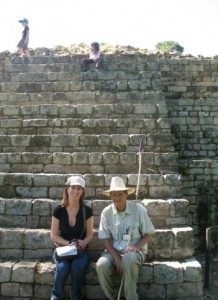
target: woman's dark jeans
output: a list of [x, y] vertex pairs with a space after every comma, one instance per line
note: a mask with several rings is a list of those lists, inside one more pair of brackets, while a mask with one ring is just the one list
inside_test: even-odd
[[52, 299], [56, 300], [60, 300], [63, 295], [64, 287], [68, 276], [71, 272], [71, 300], [79, 300], [82, 298], [81, 291], [81, 287], [83, 283], [86, 269], [91, 259], [91, 254], [90, 252], [87, 248], [81, 258], [76, 258], [72, 260], [65, 260], [57, 261], [53, 255], [53, 258], [56, 264], [55, 277], [54, 282], [54, 286], [52, 290]]
[[88, 71], [89, 69], [89, 65], [95, 62], [93, 59], [90, 59], [86, 58], [82, 60], [83, 64], [83, 71]]

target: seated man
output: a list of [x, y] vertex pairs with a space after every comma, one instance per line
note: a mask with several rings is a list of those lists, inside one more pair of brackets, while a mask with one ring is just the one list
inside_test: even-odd
[[97, 270], [99, 281], [107, 299], [111, 300], [115, 299], [113, 282], [112, 281], [112, 275], [115, 273], [122, 274], [124, 282], [124, 291], [126, 300], [138, 300], [137, 288], [137, 284], [139, 269], [145, 261], [147, 250], [147, 243], [151, 240], [152, 235], [155, 231], [153, 224], [148, 216], [145, 208], [140, 204], [127, 201], [127, 196], [136, 190], [133, 188], [127, 188], [121, 177], [113, 177], [111, 181], [110, 189], [102, 193], [111, 197], [113, 203], [105, 208], [102, 212], [101, 217], [98, 237], [103, 240], [104, 245], [106, 249], [102, 256], [99, 259], [97, 263]]

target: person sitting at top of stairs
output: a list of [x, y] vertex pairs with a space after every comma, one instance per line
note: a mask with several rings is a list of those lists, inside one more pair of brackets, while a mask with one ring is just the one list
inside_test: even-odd
[[83, 66], [83, 71], [86, 72], [89, 70], [89, 65], [93, 63], [95, 63], [96, 70], [97, 69], [99, 69], [101, 60], [101, 56], [100, 47], [98, 42], [93, 42], [91, 45], [89, 53], [89, 58], [85, 58], [82, 60]]

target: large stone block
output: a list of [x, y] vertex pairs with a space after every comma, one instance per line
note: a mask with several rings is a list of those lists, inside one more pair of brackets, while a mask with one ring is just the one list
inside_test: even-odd
[[12, 258], [15, 259], [23, 259], [24, 257], [24, 253], [23, 249], [14, 249], [16, 248], [11, 249], [7, 248], [9, 249], [1, 249], [1, 257], [4, 259]]
[[198, 299], [203, 299], [203, 292], [202, 283], [195, 283], [183, 282], [185, 283], [175, 284], [171, 284], [167, 285], [167, 293], [168, 297], [175, 298], [175, 297], [179, 299], [181, 296], [181, 299], [191, 299], [191, 297], [202, 297]]
[[35, 216], [31, 215], [27, 217], [26, 226], [29, 228], [39, 228], [40, 226], [40, 224], [43, 228], [47, 228], [42, 225], [46, 225], [42, 223], [41, 225], [40, 221], [40, 217], [39, 216]]
[[112, 145], [111, 144], [111, 137], [105, 134], [105, 135], [102, 134], [98, 136], [97, 140], [97, 144], [98, 146], [102, 146], [106, 148], [107, 150], [102, 149], [104, 150], [102, 151], [109, 151], [108, 146]]
[[54, 202], [50, 199], [34, 199], [32, 202], [32, 214], [38, 216], [50, 216], [51, 214], [51, 203]]
[[177, 248], [181, 248], [185, 249], [185, 248], [189, 249], [193, 249], [193, 230], [191, 227], [177, 228], [174, 227], [172, 230], [175, 237], [174, 242], [174, 247]]
[[33, 282], [34, 276], [35, 268], [37, 264], [36, 262], [26, 261], [16, 263], [13, 267], [12, 277], [12, 281], [16, 282], [31, 283]]
[[[53, 85], [53, 90], [56, 91], [62, 92], [66, 92], [70, 90], [70, 83], [65, 81], [66, 82], [54, 82]], [[50, 90], [49, 88], [48, 91]]]
[[183, 270], [182, 266], [179, 262], [175, 261], [165, 262], [160, 262], [156, 263], [154, 260], [154, 283], [159, 284], [165, 284], [178, 283], [182, 283], [183, 281]]
[[161, 229], [157, 231], [156, 232], [152, 239], [149, 243], [149, 249], [153, 250], [157, 256], [157, 257], [171, 257], [172, 255], [172, 250], [174, 246], [173, 244], [174, 242], [174, 238], [172, 230], [166, 229]]
[[182, 265], [184, 272], [184, 281], [187, 282], [202, 282], [202, 268], [200, 264], [197, 260], [192, 257], [193, 258], [189, 258], [185, 259], [182, 263]]
[[139, 300], [149, 299], [150, 300], [163, 300], [167, 299], [166, 286], [158, 284], [150, 283], [152, 284], [139, 284], [138, 287]]
[[55, 265], [53, 263], [49, 262], [44, 262], [46, 263], [38, 263], [36, 269], [34, 281], [38, 284], [44, 284], [49, 285], [53, 284], [54, 278]]
[[26, 229], [24, 235], [24, 248], [27, 249], [51, 249], [55, 246], [54, 245], [51, 241], [50, 236], [50, 230], [42, 229]]
[[1, 198], [0, 199], [0, 215], [6, 214], [5, 213], [6, 207], [6, 203], [5, 199]]
[[20, 286], [19, 283], [7, 282], [9, 283], [2, 283], [1, 288], [1, 294], [3, 297], [6, 296], [12, 297], [12, 300], [14, 297], [14, 299], [19, 296], [19, 290]]
[[7, 200], [6, 203], [6, 214], [11, 215], [30, 215], [31, 213], [32, 208], [32, 204], [31, 200], [25, 200], [19, 199], [17, 200], [12, 200], [14, 201]]
[[111, 204], [113, 202], [110, 200], [94, 200], [92, 201], [92, 205], [93, 211], [95, 216], [100, 216], [103, 209], [107, 206]]
[[57, 152], [59, 153], [55, 152], [57, 153], [53, 153], [53, 163], [56, 164], [68, 165], [72, 164], [72, 154], [70, 153], [63, 153]]
[[13, 266], [14, 265], [10, 262], [0, 262], [0, 280], [1, 284], [3, 282], [9, 282], [11, 279], [11, 277]]
[[119, 161], [120, 156], [119, 153], [115, 152], [104, 152], [103, 155], [103, 162], [106, 164], [117, 164]]
[[104, 153], [93, 152], [88, 154], [89, 160], [89, 164], [102, 164], [103, 158]]
[[6, 229], [8, 228], [1, 228], [0, 233], [0, 248], [3, 249], [23, 249], [24, 245], [24, 237], [25, 229], [20, 229], [12, 228]]
[[143, 205], [145, 206], [148, 211], [149, 216], [165, 216], [165, 217], [169, 215], [170, 205], [168, 201], [160, 200], [154, 200], [146, 199], [142, 201]]
[[[40, 147], [50, 147], [51, 143], [50, 136], [45, 136], [47, 135], [41, 136], [43, 135], [38, 136], [36, 135], [34, 136], [30, 136], [29, 138], [29, 142], [28, 140], [28, 136], [24, 137], [26, 138], [26, 144], [21, 143], [23, 144], [21, 145], [25, 145], [27, 146], [39, 148]], [[14, 145], [15, 147], [15, 144]]]
[[128, 153], [124, 152], [121, 152], [120, 155], [120, 163], [122, 164], [126, 164], [124, 165], [130, 166], [137, 163], [137, 157], [136, 153], [126, 152]]
[[97, 145], [97, 136], [93, 135], [80, 135], [79, 138], [79, 145], [82, 146], [87, 146], [92, 147]]
[[48, 196], [48, 188], [46, 187], [40, 187], [40, 190], [39, 187], [16, 187], [16, 192], [14, 196], [25, 198], [47, 198]]
[[35, 285], [34, 288], [34, 296], [33, 298], [37, 300], [42, 299], [50, 299], [51, 295], [51, 292], [52, 286], [44, 285]]
[[145, 284], [149, 283], [153, 283], [154, 281], [154, 269], [152, 264], [150, 263], [146, 263], [140, 268], [139, 273], [138, 281], [139, 285], [141, 283]]
[[184, 199], [170, 199], [168, 200], [170, 207], [170, 216], [173, 217], [186, 217], [189, 211], [189, 204], [188, 200]]
[[[33, 177], [33, 186], [38, 187], [44, 187], [42, 186], [48, 187], [59, 186], [63, 186], [63, 183], [65, 183], [67, 178], [67, 175], [47, 174], [46, 175], [42, 174], [34, 174]], [[40, 198], [48, 198], [46, 197], [37, 197]]]
[[159, 199], [161, 198], [166, 199], [170, 197], [171, 197], [171, 191], [169, 186], [161, 186], [163, 185], [157, 186], [157, 185], [155, 186], [149, 186], [149, 197]]
[[33, 295], [33, 291], [32, 284], [24, 283], [20, 283], [20, 296], [23, 297], [32, 297]]
[[39, 249], [30, 250], [32, 249], [24, 250], [23, 253], [23, 257], [25, 260], [32, 259], [36, 259], [40, 260], [51, 259], [52, 257], [53, 250], [55, 247], [53, 244], [53, 248], [49, 249], [44, 249], [46, 248], [41, 249], [37, 248]]

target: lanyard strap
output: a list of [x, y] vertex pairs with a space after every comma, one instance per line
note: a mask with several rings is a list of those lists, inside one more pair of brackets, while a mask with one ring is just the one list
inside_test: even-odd
[[86, 227], [86, 213], [85, 208], [86, 207], [82, 206], [83, 220], [83, 230], [81, 234], [79, 239], [82, 239], [82, 237], [85, 231]]

